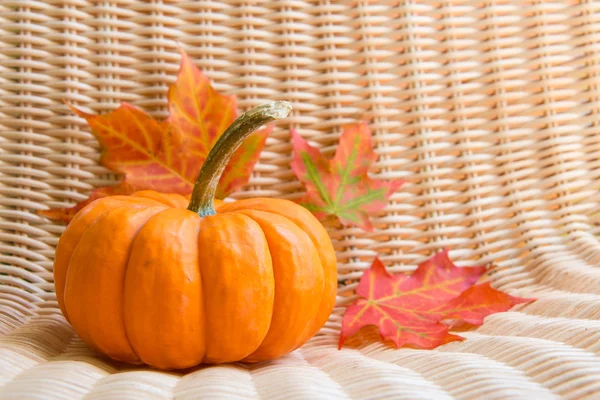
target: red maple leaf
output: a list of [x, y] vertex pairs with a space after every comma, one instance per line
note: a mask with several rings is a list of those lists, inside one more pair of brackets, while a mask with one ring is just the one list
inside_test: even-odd
[[[96, 199], [110, 195], [127, 194], [142, 190], [153, 190], [161, 192], [185, 194], [191, 193], [196, 177], [215, 142], [238, 115], [235, 96], [223, 96], [213, 89], [207, 77], [195, 66], [187, 55], [182, 51], [182, 61], [176, 82], [170, 86], [168, 93], [169, 117], [164, 121], [157, 121], [138, 108], [125, 103], [109, 114], [101, 115], [92, 115], [71, 107], [74, 112], [86, 119], [101, 147], [101, 164], [116, 173], [124, 175], [124, 179], [114, 186], [98, 188], [92, 191], [89, 198], [70, 208], [43, 210], [38, 213], [50, 218], [68, 221], [83, 207]], [[222, 198], [239, 189], [248, 181], [272, 127], [268, 126], [248, 137], [233, 156], [221, 177], [216, 196]]]
[[375, 259], [372, 265], [363, 275], [356, 290], [360, 298], [347, 308], [343, 318], [339, 347], [342, 347], [346, 339], [354, 334], [361, 328], [368, 325], [378, 326], [382, 338], [392, 340], [397, 347], [408, 345], [429, 349], [464, 338], [449, 332], [449, 325], [459, 322], [481, 325], [485, 317], [494, 313], [508, 310], [517, 304], [530, 302], [534, 300], [514, 297], [492, 288], [489, 282], [475, 284], [487, 269], [483, 267], [458, 267], [453, 264], [446, 250], [437, 254], [420, 265], [412, 275], [404, 274], [390, 275], [379, 259]]
[[370, 165], [376, 161], [377, 157], [373, 149], [371, 133], [365, 122], [344, 126], [334, 158], [329, 160], [324, 157], [319, 150], [311, 146], [296, 132], [292, 131], [294, 156], [291, 166], [298, 179], [306, 186], [306, 195], [298, 202], [322, 220], [331, 215], [338, 217], [341, 222], [346, 225], [355, 225], [369, 231], [373, 229], [369, 216], [385, 207], [388, 199], [402, 184], [402, 180], [395, 180], [388, 182], [372, 179], [367, 175]]

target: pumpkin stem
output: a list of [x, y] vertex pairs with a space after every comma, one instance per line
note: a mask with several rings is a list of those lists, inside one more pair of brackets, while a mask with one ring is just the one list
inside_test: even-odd
[[272, 121], [286, 117], [292, 109], [290, 102], [280, 101], [270, 103], [258, 106], [246, 112], [236, 119], [219, 138], [209, 153], [200, 171], [195, 184], [188, 209], [197, 213], [202, 217], [216, 214], [213, 201], [220, 178], [225, 168], [233, 154], [250, 134], [265, 124]]

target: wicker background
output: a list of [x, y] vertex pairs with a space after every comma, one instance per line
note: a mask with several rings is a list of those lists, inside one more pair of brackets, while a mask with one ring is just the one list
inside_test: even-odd
[[[600, 398], [600, 248], [597, 212], [600, 177], [600, 4], [589, 1], [286, 1], [0, 0], [0, 332], [0, 399], [110, 399], [319, 398], [573, 398]], [[35, 215], [35, 210], [75, 203], [94, 187], [115, 179], [98, 165], [97, 146], [83, 120], [67, 110], [62, 99], [96, 113], [110, 111], [126, 100], [159, 117], [166, 117], [166, 88], [174, 80], [179, 61], [178, 42], [223, 92], [236, 94], [243, 109], [270, 100], [292, 100], [294, 116], [276, 126], [250, 184], [237, 197], [264, 195], [297, 199], [302, 189], [288, 166], [291, 158], [290, 126], [332, 155], [343, 124], [368, 118], [380, 157], [373, 174], [380, 179], [403, 178], [408, 182], [374, 221], [377, 229], [369, 235], [356, 228], [329, 227], [338, 252], [340, 277], [339, 306], [322, 334], [294, 354], [261, 366], [220, 366], [167, 374], [113, 363], [88, 351], [57, 311], [51, 272], [54, 249], [63, 227]], [[355, 281], [377, 253], [396, 271], [409, 270], [433, 252], [445, 246], [452, 248], [451, 256], [462, 265], [487, 264], [495, 286], [516, 295], [540, 298], [536, 303], [508, 313], [491, 316], [479, 330], [467, 333], [469, 340], [428, 351], [404, 349], [396, 352], [376, 341], [366, 345], [355, 339], [340, 353], [335, 348], [342, 312]]]

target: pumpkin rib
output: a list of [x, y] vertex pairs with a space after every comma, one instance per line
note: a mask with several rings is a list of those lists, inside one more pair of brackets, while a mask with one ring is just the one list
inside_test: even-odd
[[[53, 275], [55, 280], [55, 292], [57, 296], [57, 301], [66, 319], [70, 322], [64, 300], [64, 293], [66, 289], [66, 281], [72, 257], [84, 234], [94, 222], [103, 216], [107, 212], [119, 207], [134, 205], [139, 209], [143, 205], [136, 205], [128, 196], [113, 196], [99, 199], [91, 203], [79, 212], [67, 227], [60, 240], [55, 251], [55, 259]], [[104, 210], [90, 221], [86, 221], [85, 217], [97, 210], [101, 206], [105, 206]], [[80, 224], [85, 224], [84, 229], [78, 229]], [[110, 209], [113, 201], [116, 206]], [[75, 241], [74, 245], [71, 240]], [[63, 255], [66, 251], [67, 255]]]
[[259, 224], [247, 216], [240, 214], [217, 214], [203, 218], [198, 237], [199, 259], [203, 295], [206, 300], [204, 305], [206, 324], [206, 350], [204, 362], [219, 363], [238, 361], [255, 351], [262, 343], [270, 327], [274, 302], [274, 281], [271, 255], [266, 238]]
[[[203, 310], [203, 295], [201, 285], [202, 280], [200, 275], [197, 238], [202, 220], [198, 215], [183, 208], [167, 208], [149, 218], [133, 239], [124, 280], [124, 313], [126, 334], [134, 351], [143, 362], [163, 369], [184, 368], [196, 365], [202, 361], [205, 351], [205, 330]], [[162, 242], [163, 246], [154, 246], [155, 242]], [[174, 338], [177, 338], [177, 346], [174, 346]], [[154, 331], [150, 339], [147, 334]]]
[[[82, 338], [110, 357], [121, 361], [136, 362], [140, 360], [133, 350], [126, 335], [124, 318], [122, 314], [123, 306], [123, 282], [116, 280], [120, 276], [124, 279], [132, 240], [149, 218], [166, 207], [141, 207], [129, 204], [114, 208], [90, 225], [73, 254], [71, 261], [75, 269], [70, 269], [67, 281], [65, 296], [66, 305], [71, 319], [71, 323]], [[97, 241], [96, 237], [107, 237], [111, 239]], [[112, 228], [110, 232], [104, 232], [108, 227]]]
[[207, 302], [204, 298], [205, 293], [205, 277], [203, 274], [201, 262], [200, 257], [200, 233], [203, 228], [205, 218], [200, 217], [199, 229], [198, 233], [195, 238], [196, 246], [198, 250], [197, 268], [200, 281], [199, 281], [201, 297], [201, 314], [202, 318], [200, 322], [204, 330], [204, 349], [202, 357], [200, 363], [204, 362], [207, 354], [209, 345], [208, 336], [206, 332], [209, 328], [208, 324], [207, 309]]
[[[70, 225], [66, 228], [57, 245], [55, 252], [55, 260], [53, 273], [55, 285], [55, 291], [57, 300], [65, 318], [69, 323], [68, 311], [64, 300], [65, 296], [66, 284], [72, 256], [81, 241], [81, 238], [93, 223], [112, 209], [108, 208], [102, 211], [90, 221], [84, 229], [80, 230], [76, 230], [84, 218], [96, 208], [91, 206], [87, 211], [78, 213]], [[70, 234], [75, 231], [74, 238], [75, 243], [70, 243]], [[61, 259], [65, 258], [64, 267]], [[64, 246], [69, 246], [65, 251]], [[68, 253], [63, 256], [66, 251]], [[70, 231], [67, 230], [71, 227]]]
[[312, 331], [314, 335], [325, 323], [328, 319], [335, 305], [337, 293], [337, 263], [335, 251], [326, 230], [311, 212], [291, 201], [284, 199], [262, 198], [251, 198], [249, 199], [244, 199], [231, 203], [226, 203], [221, 206], [218, 211], [222, 213], [235, 212], [243, 210], [257, 210], [267, 212], [285, 217], [294, 223], [309, 236], [318, 251], [325, 276], [325, 286], [320, 311], [313, 322], [314, 327]]
[[[108, 213], [126, 207], [125, 203], [123, 205], [119, 205], [113, 208], [109, 208], [103, 212], [96, 218], [88, 224], [86, 228], [78, 238], [77, 244], [74, 247], [71, 252], [65, 278], [64, 298], [67, 314], [69, 314], [69, 306], [70, 302], [67, 302], [67, 292], [70, 287], [69, 282], [75, 279], [70, 276], [74, 274], [73, 269], [71, 266], [73, 256], [77, 251], [80, 245], [82, 245], [83, 239], [93, 225]], [[100, 351], [94, 340], [88, 335], [83, 334], [77, 329], [78, 336], [96, 350]], [[95, 204], [99, 203], [99, 200], [110, 199], [110, 197], [106, 197], [95, 201], [91, 203], [82, 210], [83, 211], [88, 208], [92, 209]], [[74, 219], [71, 223], [68, 228], [76, 225], [79, 221]], [[76, 329], [73, 322], [69, 321], [72, 326]], [[76, 216], [79, 216], [79, 212]]]
[[[270, 211], [258, 210], [255, 208], [251, 210], [260, 211], [269, 214], [278, 216], [284, 218], [297, 227], [301, 231], [307, 234], [318, 255], [321, 262], [321, 267], [324, 278], [326, 273], [325, 268], [325, 264], [323, 260], [319, 251], [318, 242], [314, 239], [310, 232], [305, 231], [298, 223], [287, 216], [274, 211]], [[312, 328], [309, 331], [313, 333], [308, 334], [308, 338], [312, 337], [322, 326], [318, 326], [316, 330]], [[317, 313], [311, 322], [313, 326], [317, 323], [318, 313]], [[323, 290], [321, 302], [323, 302], [325, 293], [324, 292], [325, 288], [324, 286]], [[301, 346], [306, 341], [302, 340], [300, 344], [295, 349]], [[323, 284], [325, 285], [325, 280]]]
[[241, 210], [231, 214], [243, 214], [251, 218], [259, 224], [265, 235], [273, 261], [273, 267], [275, 282], [275, 292], [273, 313], [269, 330], [260, 346], [251, 354], [245, 358], [246, 361], [255, 362], [276, 358], [293, 350], [309, 339], [313, 322], [319, 311], [319, 307], [324, 288], [324, 270], [316, 248], [309, 236], [292, 221], [285, 217], [274, 213], [254, 210]]
[[[298, 228], [302, 232], [306, 234], [314, 248], [319, 257], [321, 268], [324, 278], [326, 273], [326, 268], [318, 246], [310, 232], [305, 231], [298, 223], [285, 215], [279, 213], [275, 211], [266, 211], [254, 209], [244, 209], [246, 210], [257, 211], [277, 216], [285, 219]], [[308, 337], [307, 340], [315, 334], [322, 326], [318, 321], [320, 306], [318, 311], [311, 322], [311, 328], [306, 336]], [[327, 299], [324, 298], [325, 294], [325, 288], [324, 286], [321, 295], [321, 303]], [[304, 344], [305, 340], [300, 340], [300, 344], [293, 349], [294, 350]], [[235, 212], [241, 212], [244, 210], [239, 210]], [[323, 283], [325, 286], [325, 278]], [[316, 329], [312, 328], [316, 326]]]
[[[131, 340], [127, 331], [127, 325], [125, 317], [125, 285], [126, 281], [127, 271], [129, 267], [129, 262], [131, 258], [132, 251], [133, 245], [137, 236], [150, 219], [164, 211], [168, 210], [170, 208], [164, 208], [169, 206], [169, 205], [162, 203], [163, 207], [156, 212], [152, 214], [147, 218], [140, 224], [135, 232], [130, 239], [127, 254], [127, 258], [125, 264], [123, 275], [123, 281], [121, 287], [121, 297], [122, 301], [120, 306], [123, 318], [122, 319], [122, 325], [124, 337], [128, 344], [130, 349], [138, 360], [143, 361], [133, 346]], [[151, 198], [147, 198], [141, 197], [143, 199], [153, 200], [161, 204], [161, 202], [155, 199]]]

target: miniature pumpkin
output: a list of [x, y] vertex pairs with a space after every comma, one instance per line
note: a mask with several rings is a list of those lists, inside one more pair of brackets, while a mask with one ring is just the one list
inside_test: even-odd
[[57, 298], [62, 312], [82, 339], [93, 348], [116, 360], [134, 363], [142, 362], [163, 369], [180, 369], [203, 363], [220, 363], [238, 361], [255, 362], [277, 358], [299, 347], [319, 330], [327, 319], [334, 305], [337, 280], [335, 253], [327, 232], [311, 213], [293, 202], [281, 199], [255, 198], [229, 203], [213, 202], [215, 190], [222, 172], [231, 156], [249, 134], [267, 122], [286, 116], [291, 108], [287, 102], [275, 102], [250, 110], [231, 125], [214, 146], [201, 170], [190, 201], [181, 195], [144, 191], [128, 196], [113, 196], [97, 200], [80, 211], [65, 230], [57, 246], [54, 273]]

